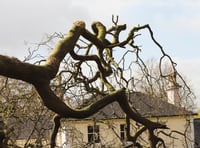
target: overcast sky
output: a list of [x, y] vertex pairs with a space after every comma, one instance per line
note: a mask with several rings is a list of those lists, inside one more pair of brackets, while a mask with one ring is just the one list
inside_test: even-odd
[[174, 58], [178, 65], [178, 69], [185, 75], [192, 85], [199, 100], [200, 100], [200, 67], [200, 12], [200, 0], [0, 0], [0, 54], [6, 54], [11, 56], [15, 56], [22, 59], [27, 53], [27, 46], [25, 46], [25, 42], [39, 42], [44, 37], [45, 33], [61, 32], [66, 33], [74, 21], [79, 20], [84, 20], [87, 24], [88, 28], [92, 21], [100, 21], [107, 25], [111, 25], [111, 18], [112, 14], [119, 15], [119, 23], [125, 23], [129, 26], [148, 24], [151, 26], [157, 39], [162, 45], [167, 53]]

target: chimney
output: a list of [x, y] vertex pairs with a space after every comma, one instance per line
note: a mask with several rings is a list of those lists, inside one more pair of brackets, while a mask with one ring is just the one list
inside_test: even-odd
[[179, 93], [179, 89], [181, 86], [177, 83], [176, 78], [176, 72], [174, 72], [168, 75], [168, 82], [167, 91], [168, 103], [174, 104], [176, 106], [180, 107], [181, 104], [180, 99]]

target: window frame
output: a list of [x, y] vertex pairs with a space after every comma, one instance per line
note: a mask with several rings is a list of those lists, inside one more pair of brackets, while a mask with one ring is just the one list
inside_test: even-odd
[[200, 135], [199, 131], [200, 127], [200, 118], [197, 118], [193, 119], [194, 133], [194, 148], [199, 148], [200, 146]]
[[88, 138], [88, 143], [100, 143], [100, 128], [99, 127], [101, 126], [97, 125], [89, 125], [87, 126]]
[[120, 139], [123, 141], [127, 140], [126, 139], [126, 125], [124, 124], [120, 124]]

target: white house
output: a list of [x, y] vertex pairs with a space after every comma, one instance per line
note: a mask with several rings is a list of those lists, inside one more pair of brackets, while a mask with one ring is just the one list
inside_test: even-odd
[[[142, 116], [147, 118], [153, 121], [162, 123], [167, 125], [169, 129], [162, 131], [157, 130], [157, 134], [164, 140], [167, 147], [171, 147], [182, 148], [184, 147], [193, 148], [193, 147], [198, 148], [200, 141], [199, 134], [200, 124], [200, 120], [197, 115], [198, 114], [188, 111], [180, 107], [180, 98], [178, 92], [179, 87], [180, 87], [176, 81], [176, 75], [172, 74], [169, 78], [169, 82], [167, 91], [168, 101], [164, 101], [159, 98], [153, 97], [143, 93], [139, 92], [133, 92], [128, 95], [130, 104], [135, 111], [139, 112]], [[93, 116], [83, 120], [69, 119], [64, 120], [61, 131], [57, 138], [58, 145], [62, 147], [70, 148], [93, 147], [123, 147], [129, 143], [126, 138], [126, 126], [125, 115], [118, 104], [114, 102], [101, 110]], [[148, 143], [147, 132], [144, 132], [137, 142], [141, 143], [144, 146], [148, 147]], [[141, 125], [131, 120], [131, 133], [133, 134], [141, 128]]]
[[[98, 113], [91, 117], [83, 120], [68, 119], [63, 122], [62, 128], [62, 132], [57, 137], [59, 145], [63, 147], [86, 147], [94, 144], [98, 147], [102, 147], [103, 144], [106, 147], [121, 147], [127, 144], [125, 131], [126, 123], [125, 119], [125, 115], [117, 103], [113, 103], [102, 109], [99, 113]], [[158, 134], [165, 140], [167, 147], [180, 147], [180, 148], [188, 146], [189, 147], [194, 147], [194, 141], [199, 142], [199, 139], [197, 138], [198, 132], [194, 133], [199, 125], [199, 119], [197, 119], [197, 114], [187, 111], [181, 108], [174, 105], [158, 99], [149, 97], [147, 95], [137, 92], [133, 92], [130, 97], [130, 101], [133, 106], [133, 109], [136, 109], [141, 115], [150, 119], [156, 122], [160, 122], [167, 125], [169, 128], [169, 130], [164, 130], [165, 134], [159, 131], [158, 130]], [[141, 128], [139, 124], [131, 120], [131, 132], [134, 133]], [[147, 135], [143, 134], [139, 141], [145, 145], [147, 142]]]

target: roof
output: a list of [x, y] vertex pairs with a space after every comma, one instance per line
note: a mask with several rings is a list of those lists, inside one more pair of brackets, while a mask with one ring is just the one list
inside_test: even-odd
[[32, 139], [39, 139], [43, 138], [48, 137], [49, 133], [49, 130], [53, 128], [53, 122], [51, 121], [52, 117], [46, 116], [38, 116], [38, 117], [36, 120], [28, 118], [24, 118], [22, 117], [19, 119], [12, 117], [10, 117], [8, 121], [6, 126], [9, 127], [10, 131], [11, 130], [13, 131], [8, 135], [13, 139], [28, 139], [28, 137]]
[[[185, 110], [184, 108], [175, 106], [176, 105], [171, 104], [166, 101], [161, 100], [163, 99], [156, 98], [140, 92], [132, 92], [132, 93], [128, 95], [129, 101], [130, 104], [133, 109], [144, 117], [160, 117], [179, 116], [184, 116], [195, 115], [193, 112]], [[101, 109], [99, 112], [92, 116], [85, 119], [90, 119], [94, 117], [97, 119], [106, 119], [121, 118], [125, 118], [125, 114], [117, 102], [114, 102]]]

